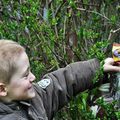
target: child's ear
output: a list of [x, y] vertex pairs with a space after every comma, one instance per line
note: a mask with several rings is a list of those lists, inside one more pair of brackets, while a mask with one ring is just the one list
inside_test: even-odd
[[4, 96], [3, 97], [7, 95], [7, 92], [6, 87], [4, 83], [0, 83], [0, 96]]

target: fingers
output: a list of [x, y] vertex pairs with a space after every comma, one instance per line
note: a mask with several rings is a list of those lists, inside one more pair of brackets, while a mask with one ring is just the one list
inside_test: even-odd
[[120, 66], [118, 64], [116, 65], [113, 59], [114, 58], [108, 58], [106, 59], [105, 60], [105, 64], [103, 66], [105, 72], [120, 72]]
[[104, 63], [105, 61], [105, 64], [113, 65], [114, 63], [114, 62], [113, 58], [109, 58], [105, 59]]

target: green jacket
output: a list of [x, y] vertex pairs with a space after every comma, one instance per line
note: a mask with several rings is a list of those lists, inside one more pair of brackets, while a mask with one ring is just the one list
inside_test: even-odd
[[90, 60], [81, 62], [77, 62], [70, 64], [64, 68], [61, 68], [51, 73], [45, 75], [42, 80], [37, 83], [33, 84], [36, 92], [36, 97], [30, 100], [26, 101], [20, 101], [9, 104], [5, 104], [1, 102], [0, 103], [0, 120], [52, 120], [53, 117], [57, 111], [69, 102], [72, 97], [83, 91], [92, 87], [92, 81], [94, 77], [97, 70], [99, 70], [99, 61], [96, 59], [92, 59]]

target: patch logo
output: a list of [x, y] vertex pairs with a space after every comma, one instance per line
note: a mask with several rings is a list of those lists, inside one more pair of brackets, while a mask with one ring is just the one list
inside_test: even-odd
[[37, 82], [40, 87], [44, 89], [48, 86], [49, 86], [50, 82], [50, 79], [44, 79], [40, 80], [39, 82]]

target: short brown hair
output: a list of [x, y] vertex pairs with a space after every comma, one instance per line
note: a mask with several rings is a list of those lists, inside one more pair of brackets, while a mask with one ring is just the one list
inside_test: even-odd
[[7, 40], [1, 39], [0, 42], [0, 81], [7, 83], [9, 83], [12, 75], [13, 75], [16, 68], [15, 66], [15, 62], [18, 57], [19, 59], [19, 55], [24, 51], [26, 50], [20, 45], [16, 42], [11, 40]]

